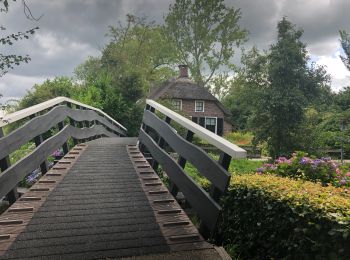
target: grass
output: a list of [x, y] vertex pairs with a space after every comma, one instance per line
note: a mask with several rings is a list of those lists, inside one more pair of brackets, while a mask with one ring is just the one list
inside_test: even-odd
[[[256, 169], [262, 166], [264, 162], [263, 161], [259, 161], [244, 159], [240, 159], [236, 160], [232, 160], [229, 167], [229, 172], [232, 174], [246, 174], [251, 173], [256, 171]], [[206, 178], [202, 176], [194, 166], [188, 162], [186, 164], [185, 170], [186, 172], [192, 179], [203, 187], [207, 187], [209, 183], [209, 182]], [[218, 160], [218, 156], [216, 155], [210, 154], [210, 155], [214, 160]]]
[[10, 157], [11, 164], [15, 164], [18, 161], [23, 158], [30, 153], [35, 149], [35, 144], [32, 142], [30, 142], [24, 145], [20, 148], [12, 153], [11, 153], [9, 157]]
[[238, 160], [232, 160], [229, 168], [229, 172], [239, 174], [243, 174], [255, 172], [257, 168], [261, 167], [264, 163], [264, 161], [251, 160], [247, 159], [240, 159]]

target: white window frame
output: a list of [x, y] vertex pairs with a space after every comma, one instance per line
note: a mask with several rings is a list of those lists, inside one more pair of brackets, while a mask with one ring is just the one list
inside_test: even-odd
[[182, 109], [182, 100], [180, 99], [172, 99], [172, 104], [174, 107], [175, 110], [175, 106], [173, 102], [176, 101], [180, 101], [180, 109], [177, 111], [181, 111]]
[[206, 119], [208, 119], [206, 118], [215, 119], [215, 134], [217, 134], [218, 119], [217, 121], [218, 117], [208, 116], [209, 117], [205, 117], [204, 127], [207, 129], [206, 126], [207, 128]]
[[[205, 101], [203, 100], [195, 100], [195, 112], [200, 113], [201, 112], [205, 112]], [[197, 106], [197, 104], [196, 106], [197, 102], [203, 102], [203, 111], [198, 111], [196, 110]]]

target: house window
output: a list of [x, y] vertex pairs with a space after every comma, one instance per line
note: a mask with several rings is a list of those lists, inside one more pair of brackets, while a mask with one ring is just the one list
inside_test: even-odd
[[196, 99], [195, 104], [195, 112], [204, 112], [204, 101], [197, 101]]
[[174, 110], [182, 110], [182, 100], [174, 99], [173, 101], [172, 99], [172, 104], [174, 108]]
[[215, 117], [206, 117], [205, 120], [205, 128], [213, 132], [213, 133], [217, 133], [217, 118]]

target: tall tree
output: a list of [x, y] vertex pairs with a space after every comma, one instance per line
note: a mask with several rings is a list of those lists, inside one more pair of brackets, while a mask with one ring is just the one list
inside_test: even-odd
[[106, 46], [102, 53], [101, 65], [118, 78], [118, 77], [137, 73], [138, 74], [145, 89], [147, 90], [151, 82], [159, 83], [174, 75], [172, 68], [175, 63], [175, 50], [173, 44], [166, 39], [163, 35], [160, 26], [152, 22], [148, 22], [146, 18], [142, 17], [138, 17], [128, 14], [126, 25], [119, 23], [118, 26], [110, 26], [108, 35], [111, 39], [110, 43]]
[[347, 68], [349, 71], [350, 69], [350, 37], [348, 33], [344, 30], [341, 30], [339, 31], [340, 35], [340, 42], [345, 55], [346, 56], [340, 56], [344, 64]]
[[258, 92], [258, 97], [254, 102], [254, 109], [252, 121], [252, 125], [255, 133], [255, 140], [259, 142], [266, 141], [270, 154], [273, 158], [279, 155], [288, 155], [295, 150], [302, 148], [300, 135], [305, 117], [305, 110], [308, 105], [311, 104], [324, 88], [328, 88], [328, 78], [323, 69], [318, 67], [308, 65], [309, 58], [307, 54], [306, 46], [301, 40], [303, 30], [297, 28], [289, 21], [284, 17], [277, 25], [278, 32], [277, 43], [271, 46], [267, 58], [267, 70], [265, 83], [259, 88], [264, 90]]
[[237, 72], [230, 87], [229, 92], [223, 101], [225, 105], [231, 112], [231, 120], [235, 129], [242, 130], [249, 130], [249, 122], [252, 117], [254, 108], [257, 102], [264, 102], [261, 97], [264, 93], [269, 83], [267, 77], [268, 60], [266, 53], [260, 53], [257, 48], [253, 47], [249, 52], [242, 52], [241, 62], [242, 66]]
[[224, 4], [224, 0], [214, 0], [210, 1], [204, 0], [177, 0], [174, 4], [169, 6], [169, 14], [166, 16], [164, 30], [170, 41], [175, 43], [178, 55], [179, 62], [188, 65], [192, 76], [197, 83], [204, 86], [211, 80], [215, 72], [226, 69], [232, 70], [233, 66], [232, 61], [236, 48], [240, 46], [245, 40], [247, 33], [244, 29], [240, 28], [238, 23], [241, 16], [240, 10], [228, 7]]

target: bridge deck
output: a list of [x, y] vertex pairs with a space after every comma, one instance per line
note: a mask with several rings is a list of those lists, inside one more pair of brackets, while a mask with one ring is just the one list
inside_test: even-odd
[[[212, 246], [204, 241], [188, 218], [151, 168], [136, 146], [136, 138], [109, 138], [99, 139], [77, 147], [68, 154], [20, 199], [0, 217], [0, 234], [3, 234], [0, 240], [0, 259], [33, 259], [37, 258], [64, 259], [83, 259], [112, 258], [147, 255], [161, 253], [177, 254], [189, 250], [213, 250]], [[221, 259], [219, 255], [211, 252], [210, 259]]]

